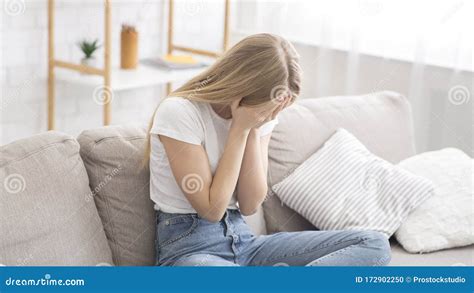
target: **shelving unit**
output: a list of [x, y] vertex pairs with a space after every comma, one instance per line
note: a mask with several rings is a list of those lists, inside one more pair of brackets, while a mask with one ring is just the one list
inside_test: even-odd
[[[142, 64], [139, 65], [136, 70], [123, 70], [119, 68], [112, 68], [110, 78], [111, 89], [114, 91], [128, 90], [136, 88], [158, 85], [187, 80], [193, 77], [206, 68], [204, 67], [192, 69], [168, 70]], [[75, 71], [69, 70], [59, 70], [61, 71], [56, 73], [56, 81], [60, 81], [77, 85], [96, 87], [103, 85], [104, 81], [102, 76], [89, 74], [87, 75], [82, 75]]]
[[[111, 67], [111, 0], [104, 0], [104, 68], [98, 68], [64, 61], [55, 59], [54, 42], [54, 30], [55, 0], [48, 0], [48, 118], [48, 130], [55, 129], [55, 90], [56, 80], [67, 82], [79, 85], [98, 87], [102, 85], [103, 99], [103, 125], [109, 125], [111, 120], [111, 99], [106, 98], [112, 96], [112, 91], [128, 90], [143, 87], [163, 84], [167, 84], [167, 93], [171, 92], [171, 86], [172, 82], [188, 80], [203, 70], [203, 68], [190, 69], [168, 70], [142, 64], [138, 65], [137, 69], [133, 70], [125, 70]], [[174, 0], [169, 0], [167, 53], [171, 54], [175, 51], [180, 51], [208, 57], [217, 57], [223, 52], [215, 52], [189, 47], [182, 46], [174, 44], [173, 40], [174, 10]], [[225, 0], [224, 16], [223, 41], [222, 50], [224, 51], [228, 48], [229, 40], [229, 32], [230, 0]], [[56, 74], [55, 68], [65, 69]]]

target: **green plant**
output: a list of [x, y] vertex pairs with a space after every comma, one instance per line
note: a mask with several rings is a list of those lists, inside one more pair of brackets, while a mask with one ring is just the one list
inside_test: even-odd
[[84, 53], [86, 58], [91, 58], [95, 51], [101, 47], [98, 43], [98, 41], [97, 39], [93, 41], [90, 41], [84, 40], [78, 43], [78, 45], [83, 53]]

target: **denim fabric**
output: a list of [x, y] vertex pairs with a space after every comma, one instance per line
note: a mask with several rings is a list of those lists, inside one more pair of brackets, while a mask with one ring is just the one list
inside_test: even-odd
[[222, 220], [216, 223], [210, 222], [200, 217], [196, 214], [173, 214], [157, 212], [156, 264], [167, 266], [331, 266], [368, 266], [387, 265], [390, 260], [390, 247], [386, 236], [378, 232], [346, 230], [342, 231], [319, 231], [283, 232], [270, 235], [255, 236], [251, 231], [238, 210], [227, 210]]

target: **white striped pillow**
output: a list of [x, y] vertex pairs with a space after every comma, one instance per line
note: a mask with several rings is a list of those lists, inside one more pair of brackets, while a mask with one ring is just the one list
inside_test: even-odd
[[389, 236], [393, 234], [412, 210], [433, 194], [433, 186], [431, 181], [402, 169], [376, 156], [366, 149], [364, 145], [345, 129], [338, 129], [334, 135], [315, 153], [298, 167], [291, 175], [272, 187], [272, 191], [287, 205], [303, 216], [319, 229], [326, 230], [352, 229], [371, 230], [382, 232]]

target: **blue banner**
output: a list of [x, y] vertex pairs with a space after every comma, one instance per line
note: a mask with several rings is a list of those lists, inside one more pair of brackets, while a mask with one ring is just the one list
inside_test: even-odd
[[0, 292], [42, 291], [47, 292], [61, 291], [98, 292], [112, 291], [117, 292], [292, 292], [431, 292], [474, 292], [472, 267], [239, 267], [102, 267], [0, 267]]

